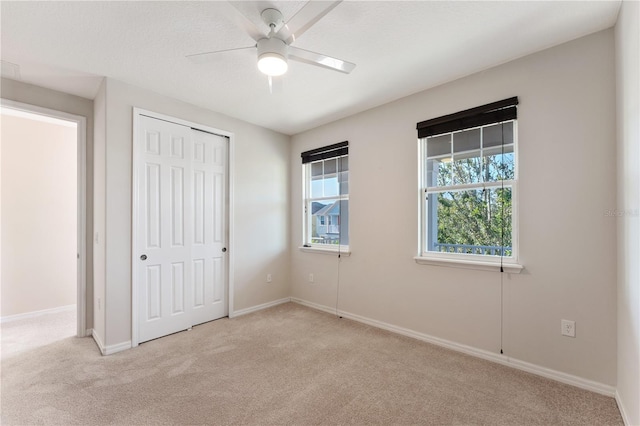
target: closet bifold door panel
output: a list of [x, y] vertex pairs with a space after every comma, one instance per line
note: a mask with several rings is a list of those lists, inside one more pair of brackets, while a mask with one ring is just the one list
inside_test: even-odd
[[226, 180], [227, 138], [193, 129], [192, 198], [193, 223], [191, 224], [193, 231], [191, 264], [193, 289], [192, 324], [195, 325], [223, 317], [228, 314], [227, 304], [228, 300], [225, 257], [226, 249], [226, 224], [225, 205], [227, 184]]

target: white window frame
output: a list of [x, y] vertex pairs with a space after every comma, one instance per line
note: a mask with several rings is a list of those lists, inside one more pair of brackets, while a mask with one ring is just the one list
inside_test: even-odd
[[[493, 182], [483, 182], [445, 186], [427, 187], [427, 137], [418, 139], [419, 199], [419, 255], [414, 258], [417, 263], [430, 265], [459, 267], [473, 269], [519, 273], [524, 267], [519, 264], [518, 211], [518, 178], [519, 173], [518, 156], [518, 144], [517, 119], [513, 119], [513, 126], [514, 179], [504, 180]], [[461, 253], [452, 253], [429, 251], [429, 224], [430, 220], [427, 196], [431, 194], [460, 190], [487, 189], [493, 189], [511, 186], [512, 192], [512, 222], [511, 239], [512, 256], [496, 256]], [[497, 122], [481, 126], [463, 129], [459, 131], [447, 132], [452, 134], [473, 129], [486, 127], [501, 123]], [[482, 146], [479, 154], [482, 159]]]
[[[311, 198], [311, 176], [312, 164], [319, 162], [315, 161], [306, 164], [302, 164], [303, 172], [303, 238], [301, 250], [311, 252], [319, 252], [340, 253], [346, 255], [350, 255], [350, 250], [349, 245], [341, 244], [333, 244], [311, 243], [311, 235], [313, 216], [311, 207], [313, 202], [330, 200], [349, 201], [349, 194], [341, 194], [334, 196]], [[338, 161], [343, 158], [348, 158], [349, 154], [335, 157]], [[324, 226], [328, 227], [331, 220], [329, 214]], [[335, 174], [339, 184], [340, 186], [339, 177], [340, 170], [336, 170]], [[347, 181], [349, 180], [350, 174], [350, 170], [348, 170]]]

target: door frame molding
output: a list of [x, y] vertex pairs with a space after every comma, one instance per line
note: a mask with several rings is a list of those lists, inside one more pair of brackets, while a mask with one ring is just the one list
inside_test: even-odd
[[139, 213], [138, 199], [139, 193], [138, 188], [139, 178], [136, 166], [141, 156], [138, 136], [141, 125], [140, 117], [145, 116], [193, 128], [228, 138], [227, 163], [227, 195], [226, 199], [227, 229], [227, 276], [228, 316], [231, 317], [233, 313], [234, 299], [234, 216], [233, 212], [234, 200], [234, 133], [219, 129], [136, 107], [133, 107], [132, 192], [131, 240], [132, 244], [131, 261], [131, 281], [132, 285], [131, 302], [131, 322], [132, 326], [131, 335], [131, 348], [139, 345], [138, 317], [139, 313], [138, 305], [139, 301], [138, 295], [139, 285], [135, 266], [139, 250], [136, 236], [138, 231], [137, 220]]
[[77, 269], [77, 300], [76, 304], [77, 314], [77, 337], [83, 337], [87, 336], [86, 319], [87, 292], [86, 287], [86, 209], [87, 187], [86, 170], [87, 118], [82, 116], [39, 106], [1, 98], [0, 105], [4, 108], [16, 110], [77, 123], [77, 250], [78, 254]]

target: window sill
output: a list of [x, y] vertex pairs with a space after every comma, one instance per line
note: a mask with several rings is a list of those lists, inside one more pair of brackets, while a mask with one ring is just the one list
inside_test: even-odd
[[351, 251], [347, 248], [341, 248], [339, 252], [338, 249], [333, 248], [317, 247], [308, 247], [302, 246], [298, 248], [300, 251], [310, 253], [316, 253], [330, 255], [336, 255], [340, 254], [342, 256], [351, 256]]
[[[428, 257], [417, 256], [413, 258], [418, 264], [440, 266], [489, 271], [500, 272], [501, 265], [499, 263], [478, 261], [479, 260], [467, 260], [451, 259]], [[523, 270], [523, 265], [512, 263], [503, 263], [502, 266], [504, 272], [509, 273], [518, 274]]]

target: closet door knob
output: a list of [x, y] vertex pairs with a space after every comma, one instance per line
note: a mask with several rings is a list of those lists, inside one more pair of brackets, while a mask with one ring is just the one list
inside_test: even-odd
[[222, 251], [223, 253], [227, 251], [227, 248], [225, 247], [221, 249], [223, 250]]
[[147, 255], [145, 254], [144, 254], [140, 256], [140, 259], [144, 261], [145, 260], [147, 259]]

